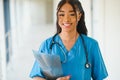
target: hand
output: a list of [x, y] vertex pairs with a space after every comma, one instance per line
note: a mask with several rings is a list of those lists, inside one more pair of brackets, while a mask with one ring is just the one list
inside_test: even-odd
[[72, 76], [66, 76], [64, 77], [60, 77], [55, 80], [70, 80], [70, 77]]

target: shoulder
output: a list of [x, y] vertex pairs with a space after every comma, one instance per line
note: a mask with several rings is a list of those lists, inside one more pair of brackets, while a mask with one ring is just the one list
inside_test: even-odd
[[39, 48], [39, 52], [48, 52], [49, 50], [52, 39], [52, 36], [46, 39], [41, 43]]
[[85, 42], [91, 44], [89, 43], [94, 44], [98, 44], [98, 41], [91, 37], [85, 36], [87, 35], [82, 34], [82, 36]]
[[48, 38], [43, 41], [41, 45], [50, 44], [52, 40], [52, 36]]
[[99, 48], [99, 46], [98, 41], [93, 38], [87, 36], [82, 34], [81, 36], [83, 37], [84, 41], [84, 43], [88, 49], [93, 50], [94, 50], [95, 47]]

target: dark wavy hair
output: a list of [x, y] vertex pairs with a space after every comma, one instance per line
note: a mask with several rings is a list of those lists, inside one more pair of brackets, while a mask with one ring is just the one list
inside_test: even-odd
[[[76, 14], [77, 15], [76, 11], [79, 10], [80, 12], [81, 14], [82, 12], [82, 15], [79, 21], [78, 22], [77, 27], [77, 31], [79, 34], [83, 34], [87, 35], [87, 29], [85, 23], [85, 16], [84, 11], [81, 4], [79, 0], [62, 0], [58, 3], [57, 10], [57, 15], [56, 13], [57, 17], [56, 25], [57, 27], [57, 33], [55, 34], [59, 34], [61, 32], [61, 28], [58, 23], [58, 13], [60, 9], [65, 3], [69, 3], [72, 7], [74, 11]], [[77, 18], [77, 17], [76, 16], [76, 18]]]

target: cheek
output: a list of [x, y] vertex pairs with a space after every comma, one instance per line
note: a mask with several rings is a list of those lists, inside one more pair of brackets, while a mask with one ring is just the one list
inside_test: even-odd
[[62, 21], [62, 18], [60, 17], [58, 17], [58, 21]]
[[58, 20], [58, 24], [61, 25], [62, 23], [62, 19], [59, 18]]
[[72, 22], [75, 26], [77, 24], [77, 20], [75, 19], [73, 19]]
[[78, 23], [76, 20], [73, 22], [73, 27], [76, 27]]

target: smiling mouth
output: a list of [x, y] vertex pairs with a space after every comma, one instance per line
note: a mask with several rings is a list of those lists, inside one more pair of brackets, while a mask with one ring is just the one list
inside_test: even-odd
[[71, 23], [64, 23], [62, 24], [66, 27], [70, 27], [71, 25]]

